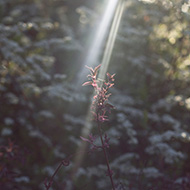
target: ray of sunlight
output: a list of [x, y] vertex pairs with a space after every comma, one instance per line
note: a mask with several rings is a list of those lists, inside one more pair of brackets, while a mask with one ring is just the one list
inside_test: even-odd
[[[107, 0], [107, 5], [105, 11], [105, 12], [103, 15], [102, 21], [101, 21], [94, 38], [91, 46], [89, 49], [89, 53], [88, 51], [87, 56], [84, 62], [84, 65], [89, 65], [87, 66], [93, 67], [97, 64], [99, 57], [102, 44], [104, 41], [108, 32], [109, 27], [113, 17], [115, 10], [117, 6], [118, 0]], [[80, 72], [78, 82], [82, 83], [83, 80], [87, 73], [87, 71], [85, 67], [83, 66]]]
[[102, 65], [100, 69], [100, 72], [98, 77], [102, 80], [106, 79], [105, 78], [106, 73], [109, 65], [112, 52], [114, 45], [114, 41], [115, 43], [116, 36], [119, 26], [123, 12], [124, 8], [126, 3], [125, 2], [120, 0], [118, 4], [117, 10], [116, 10], [113, 21], [109, 35], [108, 40], [106, 46], [106, 48], [104, 52], [102, 63], [101, 63]]
[[[113, 19], [110, 31], [109, 30], [109, 35], [104, 53], [102, 61], [102, 64], [99, 76], [102, 79], [104, 79], [109, 63], [113, 48], [116, 36], [119, 26], [124, 8], [125, 6], [126, 8], [126, 4], [124, 0], [119, 0], [118, 4], [116, 6], [116, 10]], [[91, 117], [91, 113], [90, 109], [91, 105], [90, 105], [86, 119], [86, 123], [82, 130], [81, 135], [81, 136], [86, 137], [89, 135], [92, 127]], [[77, 155], [75, 159], [75, 168], [73, 172], [74, 173], [80, 165], [83, 159], [83, 153], [86, 149], [87, 147], [87, 143], [82, 143], [80, 147], [78, 148], [77, 152], [81, 152], [81, 154], [77, 154]], [[98, 47], [96, 46], [100, 45], [101, 41], [97, 41], [98, 43], [99, 44], [95, 46], [95, 44], [94, 43], [92, 47], [95, 48], [96, 50], [96, 52], [94, 55], [94, 56], [98, 56], [98, 49], [96, 49]], [[92, 60], [90, 61], [91, 65], [88, 64], [88, 66], [90, 66], [94, 67]], [[103, 19], [102, 22], [103, 23], [105, 24], [105, 20], [111, 22], [107, 19]], [[103, 30], [102, 29], [101, 27], [103, 26], [101, 23], [100, 27], [99, 31]], [[91, 59], [90, 58], [89, 55], [87, 60]], [[101, 34], [98, 31], [98, 35], [97, 36]], [[94, 57], [95, 59], [98, 57]], [[111, 11], [110, 14], [112, 13]]]

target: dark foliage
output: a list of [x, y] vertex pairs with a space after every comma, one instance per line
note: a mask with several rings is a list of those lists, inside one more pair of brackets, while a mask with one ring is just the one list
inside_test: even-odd
[[[52, 189], [110, 189], [109, 181], [105, 176], [106, 167], [100, 151], [89, 155], [84, 154], [77, 171], [73, 168], [80, 156], [77, 152], [82, 145], [80, 137], [83, 131], [88, 130], [88, 125], [92, 124], [88, 119], [90, 90], [80, 87], [87, 76], [79, 77], [82, 70], [97, 27], [102, 18], [106, 1], [68, 0], [0, 0], [0, 136], [0, 189], [39, 190], [44, 189], [44, 178], [51, 177], [61, 161], [73, 154], [69, 167], [62, 167], [57, 174], [52, 185]], [[109, 73], [115, 73], [115, 87], [112, 91], [111, 101], [116, 108], [109, 117], [109, 121], [102, 125], [110, 139], [108, 152], [116, 188], [130, 190], [150, 189], [157, 190], [174, 190], [189, 189], [190, 183], [189, 147], [190, 139], [190, 57], [189, 0], [127, 0], [109, 66]], [[100, 62], [104, 52], [104, 47], [100, 47], [102, 52], [98, 61]], [[94, 127], [90, 132], [94, 133]], [[107, 119], [104, 115], [103, 120]]]

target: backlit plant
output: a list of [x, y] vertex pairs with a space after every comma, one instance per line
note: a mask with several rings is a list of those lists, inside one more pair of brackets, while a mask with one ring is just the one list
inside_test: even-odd
[[[94, 93], [93, 100], [91, 107], [91, 110], [93, 118], [96, 122], [99, 135], [101, 141], [101, 145], [99, 146], [95, 144], [95, 140], [98, 138], [92, 134], [89, 134], [89, 138], [85, 138], [81, 136], [79, 137], [84, 141], [90, 143], [91, 147], [91, 149], [87, 152], [91, 152], [100, 149], [103, 151], [105, 160], [107, 166], [107, 170], [106, 175], [109, 176], [113, 190], [115, 190], [115, 187], [112, 176], [113, 176], [113, 171], [111, 170], [106, 150], [107, 149], [109, 148], [109, 142], [110, 138], [108, 137], [106, 133], [104, 135], [102, 128], [102, 123], [109, 121], [108, 115], [107, 115], [114, 107], [114, 106], [108, 103], [108, 98], [110, 97], [111, 93], [109, 93], [109, 89], [114, 86], [114, 78], [115, 74], [111, 75], [112, 74], [107, 73], [107, 81], [103, 81], [97, 78], [98, 71], [101, 65], [99, 65], [94, 69], [90, 67], [86, 66], [90, 71], [90, 75], [87, 76], [90, 80], [84, 83], [83, 86], [91, 85], [94, 89]], [[74, 155], [70, 155], [70, 156], [62, 160], [62, 161], [59, 165], [50, 179], [50, 180], [46, 179], [44, 182], [44, 185], [46, 189], [47, 190], [52, 186], [53, 180], [55, 176], [59, 170], [62, 166], [67, 166], [71, 163], [69, 161], [73, 156]]]
[[108, 98], [110, 97], [111, 93], [109, 93], [109, 89], [114, 86], [114, 78], [115, 74], [111, 75], [110, 73], [107, 73], [107, 81], [103, 81], [97, 78], [98, 71], [101, 65], [99, 65], [94, 69], [90, 67], [86, 67], [90, 70], [90, 75], [86, 76], [91, 80], [84, 83], [83, 86], [90, 85], [94, 88], [94, 93], [93, 100], [91, 108], [92, 116], [93, 114], [93, 119], [96, 121], [99, 135], [101, 142], [101, 146], [97, 146], [94, 142], [97, 138], [91, 134], [90, 134], [88, 139], [83, 137], [81, 137], [82, 140], [87, 142], [91, 144], [92, 145], [91, 150], [102, 149], [106, 163], [107, 167], [107, 175], [108, 177], [109, 175], [113, 190], [115, 187], [112, 176], [113, 172], [110, 168], [109, 162], [107, 154], [106, 149], [109, 148], [109, 138], [106, 133], [104, 135], [103, 132], [102, 127], [102, 123], [109, 120], [107, 113], [109, 113], [111, 109], [115, 107], [108, 103]]

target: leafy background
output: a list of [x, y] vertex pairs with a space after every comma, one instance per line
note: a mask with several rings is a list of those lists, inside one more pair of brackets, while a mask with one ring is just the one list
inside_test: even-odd
[[[75, 1], [63, 0], [0, 0], [0, 135], [0, 189], [18, 189], [22, 190], [39, 189], [45, 189], [43, 182], [46, 177], [50, 177], [62, 159], [76, 152], [82, 143], [79, 136], [86, 123], [90, 101], [90, 96], [92, 92], [90, 88], [80, 88], [86, 76], [80, 79], [80, 73], [84, 66], [84, 61], [87, 56], [96, 28], [101, 18], [105, 1], [99, 1], [79, 0]], [[110, 118], [110, 122], [103, 127], [111, 139], [110, 143], [109, 156], [114, 174], [114, 179], [118, 189], [135, 190], [147, 189], [158, 190], [163, 189], [177, 190], [190, 188], [190, 102], [190, 29], [189, 25], [190, 21], [190, 2], [186, 0], [128, 0], [129, 4], [124, 11], [117, 36], [108, 71], [116, 74], [115, 87], [112, 91], [111, 101], [116, 107]], [[101, 152], [97, 152], [90, 155], [84, 154], [84, 159], [73, 176], [74, 160], [73, 158], [70, 165], [61, 169], [54, 180], [53, 189], [92, 189], [110, 189], [109, 179], [105, 175], [105, 164]], [[95, 135], [96, 128], [92, 127]], [[104, 47], [101, 48], [102, 56]]]

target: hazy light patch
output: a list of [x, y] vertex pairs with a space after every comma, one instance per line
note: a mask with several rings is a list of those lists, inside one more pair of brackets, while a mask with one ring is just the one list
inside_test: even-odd
[[163, 24], [161, 24], [159, 25], [154, 28], [154, 32], [155, 32], [158, 38], [167, 38], [169, 34], [168, 32], [167, 25]]
[[[87, 53], [87, 57], [84, 63], [84, 65], [88, 65], [88, 66], [93, 67], [97, 65], [99, 57], [102, 44], [104, 42], [106, 35], [108, 32], [109, 26], [112, 20], [114, 13], [118, 0], [113, 0], [109, 1], [109, 0], [107, 2], [107, 6], [101, 22], [98, 28], [95, 36], [93, 40], [92, 45]], [[85, 67], [83, 65], [83, 67], [80, 73], [78, 82], [80, 81], [82, 84], [82, 81], [86, 75], [87, 71]]]
[[174, 97], [174, 100], [178, 102], [182, 101], [182, 96], [178, 95]]
[[187, 136], [188, 135], [184, 132], [182, 132], [181, 135], [183, 138], [186, 138]]
[[[93, 67], [94, 67], [96, 63], [97, 66], [97, 61], [99, 57], [99, 51], [108, 29], [108, 28], [114, 13], [114, 16], [111, 28], [107, 42], [106, 47], [103, 58], [99, 76], [102, 78], [100, 79], [104, 78], [105, 74], [107, 71], [108, 66], [113, 48], [116, 36], [119, 26], [120, 21], [122, 16], [123, 10], [126, 4], [123, 0], [119, 0], [118, 4], [117, 3], [118, 0], [112, 0], [111, 2], [110, 0], [106, 10], [99, 28], [95, 37], [94, 42], [90, 50], [87, 58], [85, 64], [86, 65]], [[89, 135], [92, 128], [91, 113], [91, 104], [89, 107], [88, 113], [86, 117], [86, 122], [81, 132], [81, 136], [87, 138], [88, 134]], [[80, 147], [78, 148], [77, 152], [81, 152], [81, 154], [77, 154], [75, 158], [75, 167], [73, 171], [73, 176], [76, 171], [80, 165], [82, 161], [84, 156], [84, 152], [85, 152], [87, 147], [87, 143], [82, 143]], [[84, 71], [81, 72], [81, 77], [79, 80], [84, 77]], [[114, 12], [115, 8], [117, 10]], [[86, 67], [85, 70], [87, 70]]]
[[[118, 7], [122, 6], [121, 5], [121, 1], [123, 0], [119, 0], [119, 5], [117, 6], [116, 7], [117, 3], [118, 0], [111, 0], [113, 1], [108, 1], [107, 7], [101, 23], [97, 32], [97, 34], [95, 38], [89, 53], [87, 58], [85, 64], [86, 65], [93, 67], [97, 64], [97, 62], [99, 55], [100, 46], [101, 46], [106, 33], [107, 33], [108, 27], [111, 22], [112, 16], [113, 18], [114, 11], [116, 8], [117, 7], [116, 13], [115, 14], [114, 19], [109, 36], [109, 37], [106, 49], [104, 53], [104, 58], [103, 58], [104, 60], [106, 56], [108, 56], [106, 51], [109, 51], [107, 50], [108, 45], [110, 45], [112, 46], [109, 48], [113, 49], [113, 42], [110, 44], [109, 41], [112, 40], [112, 41], [114, 40], [110, 38], [114, 38], [115, 41], [115, 33], [113, 37], [113, 30], [117, 31], [119, 24], [115, 25], [115, 17], [119, 16], [118, 15]], [[92, 125], [91, 123], [90, 114], [90, 105], [86, 121], [86, 126], [83, 128], [82, 133], [85, 137], [90, 133]], [[88, 72], [86, 68], [83, 68], [83, 70], [81, 73], [82, 76], [80, 77], [84, 77], [84, 71], [86, 71]], [[112, 52], [109, 52], [109, 56], [110, 58], [110, 53]], [[102, 62], [104, 63], [105, 61], [103, 60]], [[102, 64], [102, 68], [103, 66], [105, 64]], [[108, 60], [110, 59], [105, 59]], [[105, 70], [105, 65], [104, 68]]]
[[185, 101], [185, 102], [187, 109], [189, 109], [190, 111], [190, 98], [187, 98]]
[[147, 3], [152, 4], [150, 3], [155, 3], [155, 0], [139, 0], [140, 2]]
[[189, 13], [188, 12], [190, 8], [190, 0], [188, 3], [184, 3], [181, 8], [181, 11], [185, 13]]
[[180, 69], [187, 69], [187, 67], [190, 67], [190, 56], [188, 56], [179, 66]]
[[102, 63], [102, 67], [100, 69], [99, 78], [103, 79], [104, 81], [106, 73], [109, 65], [111, 56], [115, 41], [117, 33], [121, 19], [123, 13], [124, 7], [126, 7], [130, 5], [130, 3], [127, 4], [123, 1], [119, 1], [119, 3], [116, 12], [114, 16], [113, 22], [106, 46], [106, 47], [103, 58]]
[[169, 0], [164, 0], [163, 2], [162, 0], [162, 5], [167, 9], [169, 9], [173, 7], [173, 3]]
[[181, 135], [181, 137], [188, 141], [190, 141], [190, 137], [189, 133], [186, 132], [182, 132]]
[[176, 43], [176, 39], [172, 37], [170, 39], [169, 37], [169, 41], [171, 44], [175, 44]]
[[89, 20], [86, 15], [81, 15], [79, 21], [83, 24], [85, 24], [89, 22]]
[[84, 6], [80, 6], [82, 7], [78, 7], [76, 10], [76, 12], [80, 15], [79, 20], [80, 23], [84, 25], [88, 24], [93, 23], [93, 21], [97, 19], [97, 15], [91, 10]]
[[188, 70], [181, 70], [179, 73], [178, 79], [179, 78], [181, 80], [190, 81], [190, 71]]
[[97, 32], [97, 34], [94, 39], [94, 42], [87, 58], [87, 63], [91, 63], [94, 64], [89, 66], [95, 66], [93, 65], [97, 63], [94, 61], [97, 61], [99, 54], [100, 47], [102, 44], [104, 38], [107, 33], [108, 29], [109, 26], [115, 10], [116, 6], [118, 0], [111, 0], [113, 1], [109, 1], [109, 3], [105, 11], [105, 13], [103, 17], [102, 21], [99, 28]]
[[184, 67], [190, 66], [190, 59], [188, 59], [184, 61]]
[[[124, 8], [125, 6], [126, 8], [126, 4], [123, 0], [119, 0], [119, 2], [114, 16], [110, 32], [109, 31], [109, 36], [107, 41], [106, 48], [104, 52], [102, 63], [101, 62], [102, 66], [100, 67], [100, 71], [98, 77], [99, 78], [102, 80], [104, 80], [107, 70], [110, 60], [114, 44], [121, 19]], [[91, 120], [90, 118], [91, 116], [90, 105], [88, 113], [86, 120], [86, 125], [83, 129], [81, 134], [84, 136], [86, 136], [90, 133], [92, 126]], [[109, 9], [109, 11], [111, 7], [110, 5]], [[112, 13], [113, 15], [113, 12]]]
[[177, 40], [183, 36], [183, 30], [187, 27], [184, 25], [182, 25], [177, 22], [175, 22], [174, 25], [175, 25], [175, 29], [171, 30], [170, 30], [166, 24], [160, 24], [154, 27], [154, 31], [157, 38], [161, 39], [165, 38], [166, 39], [173, 45], [175, 44]]
[[178, 27], [178, 24], [176, 28], [174, 28], [176, 29], [169, 32], [169, 36], [167, 37], [169, 37], [169, 41], [171, 44], [175, 44], [176, 43], [176, 39], [180, 38], [182, 36], [181, 31], [182, 33], [182, 28]]

